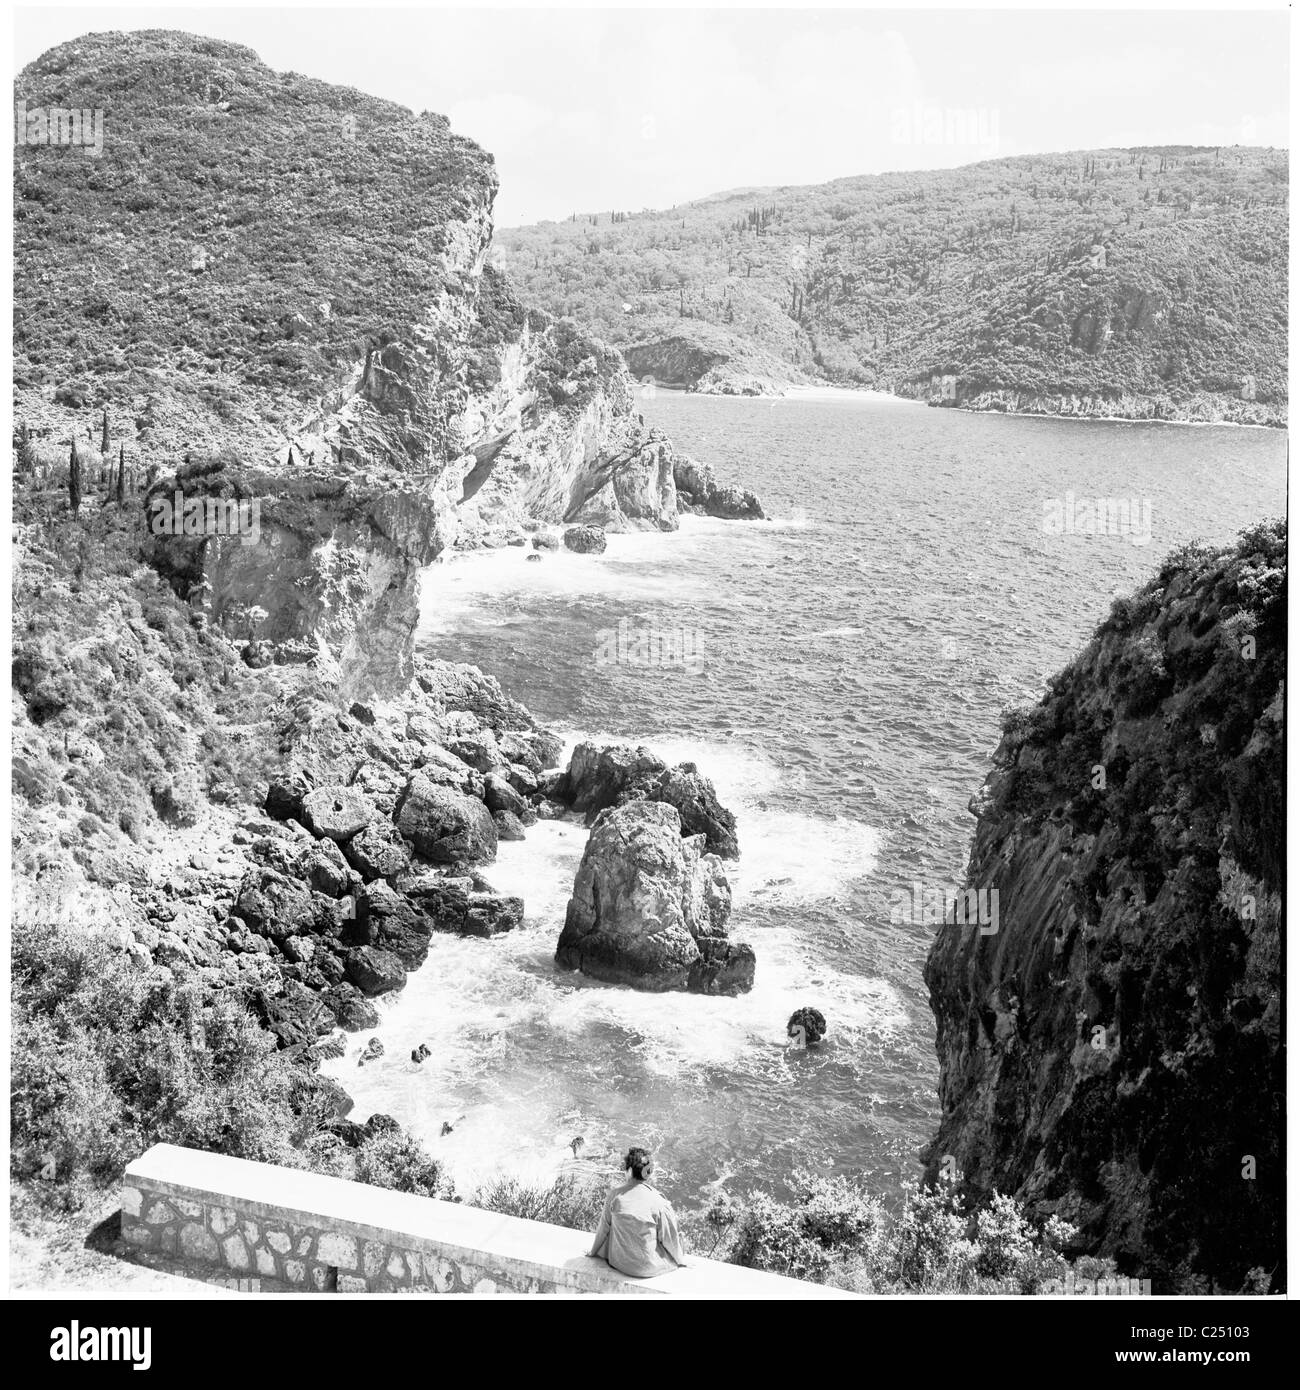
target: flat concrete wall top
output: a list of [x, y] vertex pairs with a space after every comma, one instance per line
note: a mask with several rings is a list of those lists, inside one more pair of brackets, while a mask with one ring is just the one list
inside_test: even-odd
[[123, 1182], [148, 1191], [236, 1209], [243, 1214], [347, 1233], [393, 1245], [434, 1246], [439, 1253], [479, 1265], [542, 1279], [561, 1277], [564, 1283], [592, 1292], [694, 1298], [831, 1298], [855, 1296], [815, 1284], [693, 1257], [685, 1268], [648, 1280], [630, 1279], [613, 1272], [604, 1261], [586, 1256], [592, 1234], [295, 1169], [158, 1143], [127, 1167]]

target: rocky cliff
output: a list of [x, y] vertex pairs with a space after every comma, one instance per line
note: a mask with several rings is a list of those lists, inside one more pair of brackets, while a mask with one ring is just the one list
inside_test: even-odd
[[811, 379], [797, 367], [783, 361], [761, 347], [715, 327], [687, 320], [678, 333], [624, 346], [621, 350], [631, 372], [641, 381], [702, 394], [755, 396], [783, 394], [790, 385], [808, 383]]
[[154, 32], [92, 35], [48, 52], [20, 75], [15, 94], [32, 113], [72, 104], [106, 111], [101, 154], [42, 141], [34, 125], [16, 151], [16, 410], [34, 482], [61, 486], [74, 442], [90, 478], [122, 460], [136, 496], [238, 499], [258, 504], [261, 544], [211, 534], [149, 537], [148, 556], [217, 626], [241, 628], [250, 607], [265, 611], [262, 636], [317, 646], [338, 665], [345, 695], [398, 690], [408, 679], [421, 569], [449, 546], [500, 543], [539, 523], [589, 522], [610, 529], [677, 526], [672, 443], [641, 421], [622, 359], [570, 326], [523, 307], [502, 277], [485, 266], [497, 180], [490, 156], [450, 131], [445, 120], [297, 75], [273, 73], [246, 48], [189, 35]]
[[1156, 579], [1114, 608], [1082, 655], [1055, 678], [1040, 705], [1009, 719], [988, 783], [978, 799], [967, 887], [999, 895], [999, 930], [954, 924], [940, 929], [925, 970], [936, 1020], [943, 1119], [927, 1155], [930, 1174], [955, 1166], [971, 1193], [1013, 1192], [1040, 1218], [1054, 1212], [1080, 1227], [1089, 1252], [1115, 1255], [1125, 1273], [1152, 1279], [1156, 1291], [1232, 1291], [1260, 1278], [1280, 1289], [1284, 1165], [1280, 953], [1284, 856], [1283, 687], [1286, 626], [1285, 527], [1261, 524], [1228, 550], [1190, 549], [1167, 560]]
[[[47, 53], [20, 74], [16, 95], [29, 119], [15, 153], [14, 924], [27, 982], [14, 999], [26, 1070], [15, 1086], [14, 1173], [34, 1182], [53, 1156], [61, 1194], [88, 1175], [117, 1183], [123, 1163], [158, 1138], [386, 1180], [362, 1152], [403, 1152], [401, 1183], [436, 1171], [383, 1115], [364, 1128], [345, 1120], [351, 1100], [318, 1069], [379, 1017], [371, 1000], [401, 989], [439, 931], [479, 938], [518, 928], [524, 905], [485, 879], [501, 839], [522, 839], [541, 816], [566, 814], [538, 785], [563, 745], [483, 673], [413, 654], [422, 570], [448, 548], [535, 543], [531, 558], [548, 564], [563, 523], [571, 549], [600, 551], [606, 529], [675, 528], [684, 509], [762, 515], [753, 496], [724, 486], [641, 420], [623, 359], [571, 326], [526, 308], [486, 261], [496, 180], [491, 158], [433, 116], [265, 67], [247, 48], [154, 30], [89, 36]], [[49, 141], [50, 111], [74, 106], [104, 114], [98, 152]], [[36, 987], [57, 956], [91, 979], [84, 1014], [66, 1013], [59, 988]], [[723, 823], [675, 769], [663, 794]], [[111, 998], [119, 986], [150, 1020], [147, 1036]], [[175, 1010], [188, 1011], [186, 1062], [176, 1066]]]

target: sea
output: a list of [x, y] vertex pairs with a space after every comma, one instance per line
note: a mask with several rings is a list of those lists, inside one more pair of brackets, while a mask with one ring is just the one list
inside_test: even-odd
[[[887, 1200], [919, 1174], [918, 1153], [938, 1122], [934, 1024], [921, 971], [936, 929], [933, 904], [962, 881], [974, 822], [968, 806], [990, 769], [1004, 711], [1036, 701], [1049, 677], [1077, 655], [1114, 600], [1153, 577], [1168, 552], [1192, 539], [1226, 544], [1243, 528], [1285, 511], [1286, 439], [1282, 431], [970, 414], [860, 392], [806, 390], [781, 399], [704, 397], [657, 390], [637, 406], [684, 451], [758, 492], [769, 520], [743, 523], [684, 516], [679, 531], [612, 535], [602, 556], [550, 553], [530, 564], [521, 549], [446, 556], [425, 574], [419, 647], [430, 655], [479, 665], [570, 742], [623, 739], [698, 765], [737, 816], [741, 858], [727, 867], [733, 887], [732, 937], [751, 943], [758, 960], [754, 990], [736, 999], [638, 992], [558, 971], [552, 958], [588, 830], [577, 820], [540, 822], [485, 870], [495, 887], [524, 897], [523, 928], [490, 941], [435, 935], [427, 962], [329, 1069], [356, 1099], [355, 1119], [379, 1111], [398, 1117], [445, 1165], [463, 1193], [500, 1174], [540, 1183], [566, 1171], [611, 1176], [633, 1142], [655, 1150], [661, 1186], [680, 1211], [701, 1208], [719, 1193], [786, 1192], [793, 1172], [861, 1174]], [[828, 1036], [818, 1049], [787, 1048], [786, 1020], [803, 1005], [826, 1016]], [[384, 1057], [358, 1067], [357, 1054], [371, 1035], [384, 1043]]]

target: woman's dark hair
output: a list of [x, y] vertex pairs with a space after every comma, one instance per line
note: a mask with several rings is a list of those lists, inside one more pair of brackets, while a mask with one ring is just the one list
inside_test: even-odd
[[651, 1166], [652, 1157], [649, 1151], [641, 1147], [631, 1147], [624, 1157], [623, 1166], [631, 1171], [634, 1177], [640, 1181], [645, 1177], [645, 1170]]

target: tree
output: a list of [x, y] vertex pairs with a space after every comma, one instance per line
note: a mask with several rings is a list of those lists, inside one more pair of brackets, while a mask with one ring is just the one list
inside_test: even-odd
[[71, 446], [69, 484], [69, 498], [71, 511], [74, 517], [78, 516], [82, 497], [82, 479], [81, 462], [74, 439]]
[[119, 445], [119, 459], [116, 486], [116, 498], [119, 508], [125, 504], [125, 468], [124, 445]]

